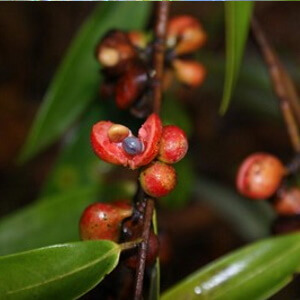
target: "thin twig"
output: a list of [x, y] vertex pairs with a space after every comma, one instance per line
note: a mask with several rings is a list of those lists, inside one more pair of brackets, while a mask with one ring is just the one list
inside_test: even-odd
[[166, 1], [161, 1], [157, 5], [155, 28], [154, 52], [153, 57], [153, 65], [155, 72], [154, 77], [153, 98], [153, 111], [159, 115], [161, 105], [162, 93], [163, 71], [164, 67], [165, 45], [166, 33], [170, 2]]
[[[284, 68], [279, 59], [276, 53], [272, 48], [265, 35], [257, 20], [254, 17], [251, 24], [252, 26], [252, 31], [266, 63], [268, 65], [269, 71], [273, 86], [273, 88], [279, 100], [281, 110], [293, 148], [298, 154], [300, 151], [300, 138], [298, 125], [300, 123], [300, 113], [299, 100], [298, 98], [292, 82], [287, 72]], [[298, 118], [298, 124], [297, 123]]]
[[134, 297], [135, 300], [139, 300], [142, 298], [143, 286], [144, 275], [145, 269], [146, 257], [147, 253], [149, 236], [150, 232], [152, 217], [152, 216], [154, 209], [154, 200], [150, 198], [144, 200], [146, 200], [146, 207], [145, 209], [144, 220], [142, 238], [143, 239], [140, 245], [138, 255], [138, 264], [136, 272], [135, 294]]

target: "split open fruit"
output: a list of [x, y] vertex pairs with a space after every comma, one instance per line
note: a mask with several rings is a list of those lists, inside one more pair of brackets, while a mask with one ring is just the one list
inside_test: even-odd
[[[162, 133], [162, 124], [158, 114], [151, 114], [139, 130], [137, 138], [140, 140], [143, 145], [143, 151], [135, 155], [131, 155], [125, 151], [122, 141], [115, 142], [110, 139], [108, 133], [111, 127], [116, 124], [109, 121], [100, 121], [93, 126], [91, 134], [91, 141], [94, 152], [99, 158], [107, 162], [128, 167], [134, 169], [148, 164], [157, 156], [159, 149], [159, 145]], [[128, 132], [128, 137], [133, 136], [130, 130]]]

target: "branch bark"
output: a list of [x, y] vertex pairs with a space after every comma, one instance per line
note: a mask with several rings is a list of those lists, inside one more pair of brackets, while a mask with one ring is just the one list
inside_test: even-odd
[[[159, 114], [162, 100], [162, 93], [163, 77], [165, 54], [165, 45], [167, 25], [169, 14], [169, 9], [170, 3], [167, 1], [163, 1], [156, 4], [155, 31], [153, 54], [154, 82], [153, 89], [153, 112]], [[146, 197], [144, 192], [138, 197], [144, 197], [140, 200], [146, 201], [146, 204], [143, 215], [143, 223], [142, 242], [140, 245], [138, 253], [138, 263], [136, 272], [134, 300], [138, 300], [142, 299], [146, 258], [148, 247], [149, 236], [151, 228], [152, 217], [155, 204], [155, 199]]]
[[143, 287], [144, 276], [146, 259], [147, 251], [148, 247], [148, 243], [150, 231], [153, 212], [154, 210], [154, 199], [148, 198], [144, 200], [146, 200], [146, 207], [144, 213], [144, 220], [142, 237], [142, 241], [139, 248], [138, 257], [138, 264], [136, 272], [135, 292], [134, 299], [138, 300], [142, 299]]
[[170, 2], [166, 1], [162, 1], [157, 4], [155, 28], [154, 52], [153, 57], [153, 65], [155, 72], [154, 78], [153, 99], [153, 111], [159, 115], [161, 104], [162, 95], [163, 75], [164, 66], [165, 46], [166, 32], [168, 19], [169, 15], [169, 10]]

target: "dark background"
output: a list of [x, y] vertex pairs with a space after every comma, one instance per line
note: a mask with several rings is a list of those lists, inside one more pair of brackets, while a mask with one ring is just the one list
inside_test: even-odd
[[[22, 167], [14, 163], [25, 140], [31, 124], [53, 75], [74, 35], [95, 4], [82, 2], [70, 3], [7, 3], [0, 3], [0, 216], [3, 216], [32, 201], [36, 198], [56, 156], [58, 147], [55, 145]], [[292, 153], [288, 138], [277, 108], [274, 95], [270, 92], [271, 112], [264, 113], [257, 107], [249, 109], [243, 98], [244, 93], [251, 94], [251, 86], [247, 88], [247, 80], [239, 87], [229, 112], [222, 118], [218, 113], [222, 87], [222, 74], [216, 74], [208, 68], [209, 77], [204, 86], [192, 91], [180, 90], [180, 96], [188, 108], [195, 130], [192, 141], [196, 162], [197, 171], [232, 188], [234, 184], [234, 174], [239, 162], [249, 153], [260, 150], [269, 151], [280, 156], [286, 162]], [[214, 259], [244, 244], [245, 240], [236, 234], [226, 220], [211, 208], [192, 200], [188, 206], [177, 211], [162, 211], [160, 215], [162, 229], [170, 233], [174, 259], [163, 268], [163, 286], [167, 286]], [[299, 25], [300, 5], [296, 3], [268, 2], [256, 2], [256, 12], [268, 36], [295, 77], [297, 84], [299, 76], [300, 42]], [[217, 56], [223, 65], [224, 45], [223, 6], [222, 2], [173, 2], [172, 14], [191, 14], [200, 18], [209, 34], [209, 40], [204, 51], [211, 57]], [[274, 299], [294, 299], [300, 296], [299, 287], [294, 283]], [[257, 55], [256, 49], [250, 40], [247, 47], [246, 61], [251, 57]], [[209, 66], [202, 54], [202, 61]], [[188, 252], [188, 259], [182, 259]]]

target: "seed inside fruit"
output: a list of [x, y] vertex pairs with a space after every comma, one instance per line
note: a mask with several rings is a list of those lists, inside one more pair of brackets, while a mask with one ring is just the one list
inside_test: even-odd
[[110, 141], [113, 142], [117, 142], [115, 143], [121, 142], [128, 136], [130, 132], [128, 128], [122, 125], [118, 124], [115, 124], [111, 126], [107, 133]]
[[122, 144], [124, 151], [128, 154], [132, 155], [136, 155], [142, 153], [144, 149], [143, 143], [137, 138], [132, 136], [133, 137], [128, 137], [124, 139]]

